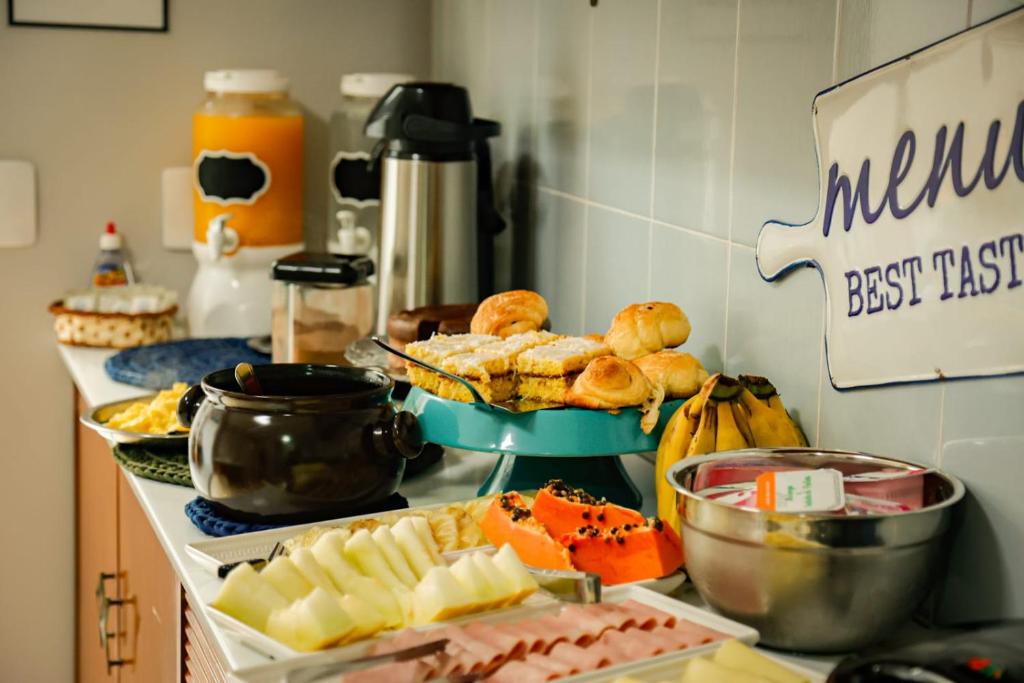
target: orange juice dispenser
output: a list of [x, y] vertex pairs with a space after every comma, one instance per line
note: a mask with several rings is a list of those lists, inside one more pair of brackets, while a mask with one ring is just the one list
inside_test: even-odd
[[299, 107], [288, 98], [288, 79], [273, 69], [208, 71], [204, 77], [206, 98], [193, 117], [193, 191], [195, 216], [193, 250], [199, 266], [188, 297], [188, 319], [192, 337], [269, 335], [271, 328], [272, 262], [303, 248], [302, 202], [303, 120]]

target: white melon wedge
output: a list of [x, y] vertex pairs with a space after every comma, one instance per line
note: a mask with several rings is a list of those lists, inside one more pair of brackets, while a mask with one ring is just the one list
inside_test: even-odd
[[452, 574], [458, 581], [473, 597], [481, 611], [502, 605], [505, 599], [491, 583], [490, 579], [480, 568], [470, 555], [464, 555], [449, 567]]
[[432, 563], [436, 566], [443, 566], [445, 563], [442, 557], [428, 520], [424, 517], [416, 515], [410, 518], [414, 529], [429, 553]]
[[353, 619], [343, 608], [340, 600], [334, 595], [318, 587], [293, 607], [297, 612], [297, 634], [303, 650], [316, 650], [331, 646], [344, 638], [357, 627]]
[[275, 610], [287, 607], [289, 601], [282, 595], [248, 563], [243, 563], [234, 568], [227, 576], [218, 594], [211, 603], [213, 607], [258, 630], [264, 631], [270, 614]]
[[722, 666], [767, 678], [774, 683], [810, 683], [807, 678], [794, 672], [782, 664], [765, 656], [748, 646], [737, 640], [726, 640], [712, 657], [712, 661]]
[[297, 612], [294, 608], [298, 605], [298, 600], [287, 607], [274, 610], [268, 617], [265, 631], [268, 636], [296, 650], [301, 650], [301, 645], [298, 635]]
[[432, 567], [417, 586], [414, 595], [414, 619], [417, 624], [425, 624], [437, 621], [441, 621], [463, 615], [473, 611], [475, 601], [473, 597], [455, 578], [447, 567]]
[[468, 556], [480, 572], [487, 577], [495, 593], [496, 606], [506, 606], [517, 600], [519, 592], [516, 584], [505, 576], [504, 572], [500, 571], [486, 552], [478, 551]]
[[277, 591], [290, 601], [296, 600], [304, 597], [310, 593], [314, 587], [302, 574], [295, 565], [293, 561], [287, 557], [279, 556], [270, 562], [260, 573]]
[[371, 535], [366, 529], [358, 529], [345, 544], [345, 557], [353, 564], [359, 568], [364, 575], [379, 579], [390, 589], [394, 590], [406, 588], [405, 584], [401, 581], [393, 571]]
[[680, 683], [771, 683], [771, 679], [739, 670], [726, 667], [704, 658], [697, 658], [688, 663]]
[[403, 555], [394, 538], [389, 527], [385, 525], [381, 525], [371, 533], [372, 537], [394, 573], [409, 589], [414, 589], [418, 582], [418, 578]]
[[417, 533], [410, 518], [406, 517], [399, 520], [392, 528], [392, 533], [403, 555], [418, 578], [422, 579], [435, 564], [431, 558], [430, 554]]
[[375, 634], [387, 627], [385, 621], [377, 610], [369, 603], [355, 594], [347, 594], [340, 601], [341, 605], [354, 621], [355, 629], [343, 641], [350, 642], [375, 635]]
[[353, 592], [351, 587], [355, 579], [363, 575], [346, 558], [344, 552], [345, 544], [350, 535], [337, 531], [330, 531], [319, 538], [309, 551], [338, 588], [345, 593]]
[[306, 580], [315, 587], [319, 587], [338, 597], [342, 596], [339, 587], [331, 579], [325, 571], [324, 567], [319, 564], [311, 550], [306, 548], [300, 548], [290, 552], [289, 557]]
[[516, 588], [516, 595], [510, 604], [516, 604], [524, 600], [538, 590], [538, 585], [532, 576], [521, 562], [511, 544], [505, 544], [490, 559], [501, 573]]

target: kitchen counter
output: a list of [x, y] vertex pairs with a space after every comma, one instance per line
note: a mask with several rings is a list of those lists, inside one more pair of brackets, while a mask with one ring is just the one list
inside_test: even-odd
[[[187, 544], [211, 538], [193, 526], [184, 513], [184, 506], [197, 496], [193, 489], [140, 478], [125, 471], [125, 476], [138, 499], [185, 590], [200, 603], [208, 603], [217, 592], [220, 581], [205, 570], [186, 553]], [[440, 465], [402, 485], [400, 492], [414, 506], [471, 498], [496, 461], [497, 455], [449, 450]], [[81, 395], [90, 406], [130, 398], [152, 392], [112, 381], [105, 373], [103, 362], [114, 353], [109, 350], [59, 346], [59, 351]], [[204, 630], [210, 634], [226, 668], [236, 670], [268, 662], [266, 657], [237, 642], [218, 626], [211, 622], [203, 609], [199, 613]], [[649, 458], [642, 456], [625, 456], [622, 461], [644, 497], [644, 512], [651, 515], [654, 505], [653, 466]], [[827, 672], [835, 662], [835, 658], [793, 657], [793, 661], [810, 669]], [[681, 598], [700, 605], [700, 599], [687, 583]]]

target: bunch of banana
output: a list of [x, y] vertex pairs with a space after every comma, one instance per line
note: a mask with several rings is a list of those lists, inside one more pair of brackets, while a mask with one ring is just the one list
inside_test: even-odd
[[659, 516], [680, 531], [675, 491], [664, 476], [670, 467], [684, 457], [755, 447], [807, 446], [807, 442], [801, 430], [788, 414], [774, 386], [764, 377], [742, 375], [735, 379], [716, 373], [707, 380], [699, 392], [678, 408], [667, 424], [658, 447], [655, 476]]

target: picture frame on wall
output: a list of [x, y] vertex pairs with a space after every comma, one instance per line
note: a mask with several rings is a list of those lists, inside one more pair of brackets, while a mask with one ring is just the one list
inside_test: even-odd
[[168, 32], [168, 0], [8, 0], [8, 25], [15, 27], [35, 27], [160, 32]]

